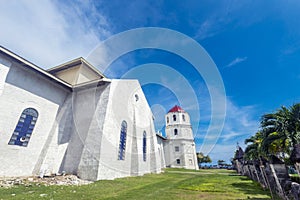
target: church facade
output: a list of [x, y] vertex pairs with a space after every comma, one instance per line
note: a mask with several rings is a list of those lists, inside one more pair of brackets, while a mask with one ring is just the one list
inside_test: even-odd
[[76, 59], [48, 70], [44, 70], [6, 49], [0, 46], [0, 149], [1, 155], [0, 176], [16, 176], [45, 175], [66, 173], [78, 175], [82, 179], [91, 180], [112, 179], [121, 177], [141, 175], [148, 173], [160, 173], [170, 159], [165, 156], [167, 145], [170, 138], [157, 135], [155, 131], [153, 115], [138, 80], [123, 80], [109, 79], [82, 58]]

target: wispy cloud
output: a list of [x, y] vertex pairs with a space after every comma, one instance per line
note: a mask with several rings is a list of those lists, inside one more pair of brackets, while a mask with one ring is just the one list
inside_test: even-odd
[[[2, 4], [0, 8], [0, 22], [1, 26], [0, 37], [0, 44], [22, 56], [36, 64], [44, 68], [50, 67], [80, 56], [85, 56], [98, 44], [101, 38], [110, 34], [109, 25], [103, 16], [95, 8], [94, 4], [80, 3], [76, 5], [68, 6], [59, 2], [47, 0], [41, 1], [35, 0], [31, 1], [21, 0], [12, 0]], [[98, 19], [97, 26], [91, 26], [90, 18]]]
[[[259, 127], [259, 123], [256, 111], [256, 105], [245, 106], [237, 105], [231, 98], [227, 97], [226, 116], [225, 123], [222, 131], [220, 135], [215, 139], [216, 135], [207, 135], [207, 129], [202, 126], [195, 138], [197, 145], [197, 150], [205, 153], [210, 155], [213, 160], [216, 161], [219, 159], [229, 160], [235, 150], [236, 143], [243, 144], [245, 139], [251, 136], [257, 131]], [[205, 137], [207, 142], [203, 142]], [[214, 141], [218, 141], [215, 143], [210, 143]], [[208, 113], [204, 113], [207, 115]], [[214, 129], [214, 127], [211, 128]]]
[[246, 137], [253, 134], [258, 130], [259, 126], [259, 121], [256, 119], [255, 106], [239, 106], [235, 104], [229, 98], [227, 101], [227, 109], [226, 122], [222, 133], [221, 138], [223, 138], [223, 141], [228, 141], [234, 139], [240, 140], [242, 136], [243, 137]]
[[[226, 31], [230, 29], [234, 29], [240, 27], [246, 27], [252, 24], [262, 20], [273, 11], [280, 6], [274, 6], [272, 7], [268, 5], [268, 10], [265, 9], [267, 3], [263, 1], [258, 2], [254, 3], [250, 1], [243, 1], [234, 0], [230, 1], [219, 1], [217, 6], [210, 7], [205, 9], [209, 11], [206, 18], [198, 20], [198, 18], [191, 20], [190, 24], [194, 24], [196, 30], [195, 38], [201, 40], [212, 37]], [[245, 15], [245, 13], [250, 13], [255, 11], [255, 15]], [[279, 10], [275, 13], [280, 12]]]
[[[235, 9], [236, 5], [241, 5], [239, 4], [228, 4], [227, 2], [225, 6], [222, 2], [221, 2], [220, 6], [216, 6], [210, 13], [210, 14], [206, 19], [201, 22], [200, 21], [200, 26], [198, 27], [196, 33], [195, 38], [200, 40], [208, 38], [214, 36], [223, 31], [224, 31], [226, 26], [233, 21], [236, 16]], [[197, 25], [198, 23], [193, 22]]]
[[249, 58], [245, 57], [238, 57], [236, 58], [230, 62], [230, 63], [225, 66], [227, 69], [227, 67], [231, 67], [236, 65], [247, 60]]

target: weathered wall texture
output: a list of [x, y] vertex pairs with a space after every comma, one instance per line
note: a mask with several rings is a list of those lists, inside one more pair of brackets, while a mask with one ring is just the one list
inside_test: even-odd
[[[133, 175], [140, 175], [151, 172], [160, 172], [161, 170], [160, 160], [155, 130], [154, 129], [152, 113], [137, 80], [113, 80], [111, 84], [105, 120], [104, 125], [101, 149], [100, 154], [100, 161], [98, 179], [108, 179]], [[125, 160], [118, 160], [118, 156], [120, 136], [121, 124], [124, 119], [127, 123], [127, 135], [125, 156]], [[143, 160], [143, 132], [146, 131], [146, 161]]]
[[[8, 67], [9, 70], [5, 78], [5, 73], [1, 73], [1, 84], [3, 88], [0, 98], [0, 125], [1, 129], [0, 140], [0, 150], [1, 154], [0, 161], [0, 176], [21, 176], [32, 175], [33, 172], [43, 148], [51, 131], [59, 131], [53, 127], [57, 126], [56, 120], [57, 112], [63, 104], [68, 94], [68, 91], [37, 74], [25, 68], [19, 64], [7, 58], [11, 64], [11, 66], [5, 66], [1, 63], [1, 71], [7, 72]], [[28, 145], [27, 147], [12, 145], [7, 145], [10, 139], [18, 122], [20, 116], [23, 110], [30, 107], [36, 109], [39, 114], [38, 118]], [[3, 79], [5, 79], [5, 83], [3, 85]]]

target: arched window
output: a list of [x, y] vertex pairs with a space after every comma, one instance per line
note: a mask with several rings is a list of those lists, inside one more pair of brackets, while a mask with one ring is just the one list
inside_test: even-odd
[[182, 116], [183, 121], [185, 121], [185, 115], [183, 113]]
[[167, 117], [167, 123], [169, 123], [169, 117]]
[[173, 115], [173, 121], [176, 121], [176, 115]]
[[33, 108], [27, 108], [25, 109], [24, 109], [21, 115], [14, 131], [12, 135], [8, 144], [11, 145], [17, 145], [25, 147], [28, 145], [31, 135], [36, 123], [38, 116], [38, 111]]
[[174, 135], [178, 135], [178, 130], [176, 129], [174, 129]]
[[147, 161], [146, 160], [147, 146], [146, 133], [144, 130], [143, 135], [143, 161]]
[[135, 95], [135, 101], [137, 102], [139, 99], [139, 97], [136, 93]]
[[127, 122], [123, 120], [121, 125], [120, 140], [119, 145], [119, 149], [118, 160], [124, 160], [125, 158], [126, 141], [127, 133]]

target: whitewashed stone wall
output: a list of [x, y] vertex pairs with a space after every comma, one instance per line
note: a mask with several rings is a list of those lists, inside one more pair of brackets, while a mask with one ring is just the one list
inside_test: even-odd
[[[177, 168], [196, 169], [200, 169], [197, 162], [195, 146], [192, 128], [190, 122], [190, 118], [187, 112], [170, 112], [165, 115], [166, 124], [165, 133], [166, 131], [167, 140], [164, 145], [165, 156], [166, 166], [168, 167]], [[181, 163], [177, 163], [177, 159], [179, 159]], [[175, 114], [176, 120], [172, 119]], [[175, 134], [175, 129], [177, 130], [177, 134]], [[183, 117], [184, 114], [184, 119]]]
[[[91, 180], [97, 180], [98, 174], [99, 165], [101, 149], [103, 134], [103, 124], [106, 114], [108, 99], [110, 88], [110, 84], [106, 83], [96, 88], [91, 88], [84, 92], [89, 92], [89, 96], [93, 96], [91, 100], [87, 100], [81, 99], [90, 105], [85, 106], [89, 107], [89, 111], [84, 113], [80, 112], [75, 115], [78, 115], [76, 122], [75, 123], [80, 127], [84, 125], [80, 123], [85, 123], [87, 127], [86, 128], [87, 135], [86, 133], [85, 139], [81, 137], [84, 144], [78, 168], [78, 174], [80, 178]], [[81, 120], [79, 116], [82, 115], [90, 113], [91, 119], [88, 123]], [[77, 106], [84, 106], [78, 100]], [[79, 136], [85, 133], [78, 131]]]
[[[0, 140], [0, 150], [1, 154], [0, 161], [0, 176], [23, 176], [32, 175], [33, 172], [49, 134], [55, 123], [56, 115], [60, 105], [62, 105], [66, 97], [68, 92], [64, 89], [41, 76], [12, 61], [9, 61], [12, 63], [5, 79], [4, 88], [0, 97], [0, 125], [1, 129]], [[15, 145], [7, 145], [17, 124], [20, 116], [23, 110], [30, 107], [35, 109], [38, 111], [39, 115], [27, 148]], [[1, 70], [5, 68], [2, 63]], [[3, 80], [5, 72], [1, 78]]]
[[165, 154], [164, 149], [164, 141], [161, 137], [157, 136], [157, 140], [158, 146], [159, 157], [161, 158], [161, 168], [166, 168]]
[[46, 141], [41, 154], [40, 155], [39, 159], [34, 171], [34, 174], [39, 174], [43, 173], [44, 175], [48, 175], [57, 174], [61, 173], [61, 165], [63, 161], [66, 152], [67, 146], [68, 148], [70, 138], [73, 132], [73, 124], [72, 101], [72, 95], [68, 95], [65, 101], [58, 111], [56, 118], [49, 135]]
[[[105, 120], [102, 141], [98, 179], [110, 179], [134, 175], [140, 175], [151, 172], [161, 172], [160, 158], [159, 156], [156, 136], [153, 123], [152, 114], [145, 97], [137, 80], [113, 80], [111, 86]], [[121, 124], [124, 119], [127, 123], [127, 135], [125, 156], [125, 160], [118, 160], [118, 155], [120, 136]], [[146, 161], [143, 161], [143, 148], [142, 140], [144, 131], [146, 131], [147, 137], [147, 150]]]

